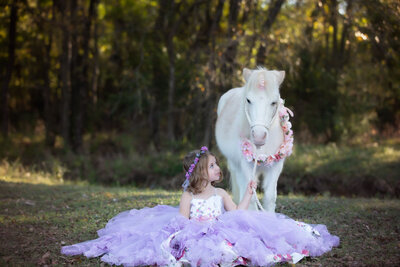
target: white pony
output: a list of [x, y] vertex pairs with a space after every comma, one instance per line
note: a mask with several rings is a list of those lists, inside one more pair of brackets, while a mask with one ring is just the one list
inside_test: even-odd
[[[254, 174], [257, 180], [261, 174], [264, 178], [262, 186], [264, 193], [263, 205], [266, 211], [275, 212], [277, 192], [277, 181], [282, 170], [285, 157], [291, 154], [293, 142], [293, 133], [290, 129], [289, 114], [293, 116], [292, 112], [283, 106], [283, 101], [280, 97], [279, 88], [285, 76], [285, 71], [271, 71], [260, 67], [255, 70], [243, 69], [243, 76], [246, 82], [244, 87], [231, 89], [220, 97], [217, 110], [218, 118], [216, 124], [216, 139], [218, 147], [227, 160], [231, 178], [233, 199], [238, 204], [244, 195], [249, 180], [253, 178], [253, 168], [256, 159], [258, 164]], [[254, 199], [250, 205], [249, 209], [258, 209]]]

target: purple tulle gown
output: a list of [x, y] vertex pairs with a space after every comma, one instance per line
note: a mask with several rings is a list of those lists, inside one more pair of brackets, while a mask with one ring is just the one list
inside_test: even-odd
[[339, 244], [339, 237], [329, 234], [325, 225], [311, 225], [293, 220], [282, 214], [254, 211], [241, 210], [224, 212], [222, 197], [216, 193], [208, 199], [191, 199], [190, 220], [179, 214], [178, 208], [164, 205], [159, 205], [153, 208], [134, 209], [120, 213], [109, 221], [105, 228], [98, 230], [99, 238], [68, 246], [62, 247], [61, 252], [66, 255], [75, 255], [82, 254], [88, 257], [102, 256], [101, 260], [110, 264], [129, 266], [155, 265], [160, 266], [234, 266], [238, 265], [255, 266], [270, 266], [280, 262], [296, 263], [306, 256], [319, 256], [328, 251]]

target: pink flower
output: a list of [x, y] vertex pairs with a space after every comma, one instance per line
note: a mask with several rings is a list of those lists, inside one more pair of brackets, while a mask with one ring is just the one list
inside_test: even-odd
[[245, 140], [242, 144], [242, 150], [245, 150], [252, 151], [252, 146], [249, 140]]
[[245, 155], [246, 159], [248, 162], [253, 161], [253, 157], [250, 153], [250, 155]]
[[252, 152], [248, 150], [243, 150], [243, 154], [246, 155], [252, 155]]
[[302, 252], [303, 255], [307, 255], [308, 256], [309, 255], [309, 251], [305, 249], [303, 249]]
[[260, 154], [258, 157], [258, 161], [260, 161], [265, 162], [267, 158], [267, 155], [263, 154]]

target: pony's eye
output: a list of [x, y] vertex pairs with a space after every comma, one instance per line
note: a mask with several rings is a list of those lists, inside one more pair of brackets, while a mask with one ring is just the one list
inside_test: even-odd
[[277, 103], [278, 102], [272, 102], [271, 105], [275, 106]]
[[251, 101], [247, 98], [246, 97], [247, 103], [251, 104]]

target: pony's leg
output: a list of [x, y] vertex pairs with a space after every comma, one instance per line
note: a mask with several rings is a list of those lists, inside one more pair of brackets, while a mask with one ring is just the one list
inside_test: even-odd
[[264, 209], [267, 211], [271, 212], [275, 212], [277, 193], [277, 182], [279, 177], [282, 170], [284, 161], [282, 160], [273, 165], [272, 167], [268, 168], [267, 169], [264, 173], [263, 187], [264, 191], [264, 200], [263, 198], [264, 205]]
[[[252, 169], [248, 162], [244, 161], [241, 161], [241, 170], [240, 177], [238, 178], [240, 181], [240, 199], [242, 200], [247, 189], [248, 184], [251, 179], [253, 178], [252, 175]], [[259, 210], [254, 198], [258, 196], [254, 196], [251, 200], [248, 209], [251, 210]], [[258, 180], [258, 176], [257, 173], [255, 179]]]
[[228, 160], [228, 167], [230, 174], [231, 189], [232, 189], [233, 200], [237, 205], [240, 201], [240, 185], [239, 185], [237, 172], [238, 172], [237, 168], [235, 168], [235, 166], [232, 162]]

